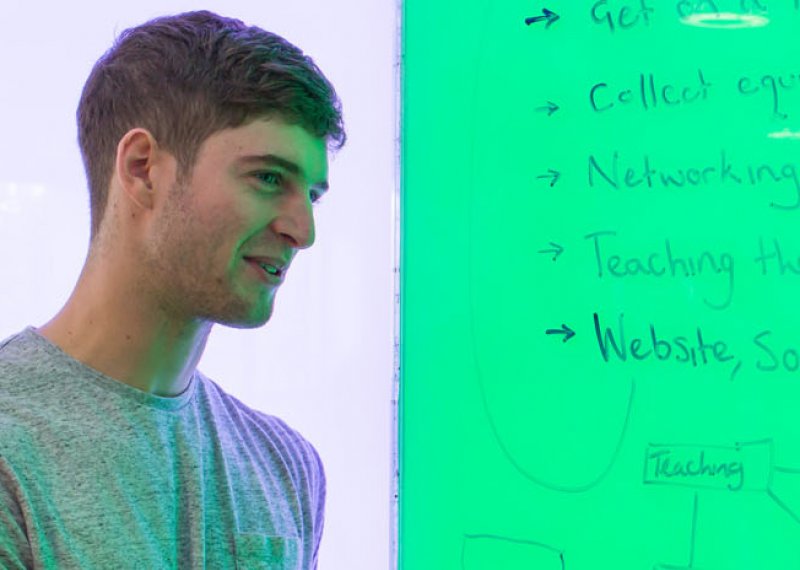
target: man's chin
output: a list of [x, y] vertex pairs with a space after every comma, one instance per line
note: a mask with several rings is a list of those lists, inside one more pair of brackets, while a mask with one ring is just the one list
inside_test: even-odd
[[230, 318], [222, 320], [216, 320], [217, 323], [231, 328], [242, 329], [252, 329], [264, 326], [272, 317], [272, 306], [270, 305], [269, 311], [265, 314], [252, 314], [245, 318]]

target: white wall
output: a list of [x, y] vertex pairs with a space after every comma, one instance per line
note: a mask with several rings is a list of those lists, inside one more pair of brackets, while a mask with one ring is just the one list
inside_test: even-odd
[[29, 325], [42, 326], [60, 309], [72, 291], [86, 255], [89, 232], [88, 194], [76, 139], [75, 112], [81, 89], [93, 64], [123, 29], [159, 15], [205, 8], [281, 34], [312, 56], [339, 92], [344, 107], [349, 143], [329, 164], [330, 192], [317, 208], [317, 242], [298, 256], [278, 295], [272, 320], [261, 329], [241, 330], [215, 326], [199, 368], [251, 407], [282, 417], [314, 443], [325, 463], [328, 479], [326, 528], [320, 554], [321, 570], [372, 570], [390, 567], [393, 343], [394, 339], [394, 216], [396, 109], [396, 7], [392, 1], [322, 0], [210, 0], [201, 6], [180, 0], [141, 0], [136, 3], [100, 3], [93, 0], [42, 3], [13, 0], [2, 0], [3, 33], [0, 37], [0, 133], [0, 277], [0, 339]]

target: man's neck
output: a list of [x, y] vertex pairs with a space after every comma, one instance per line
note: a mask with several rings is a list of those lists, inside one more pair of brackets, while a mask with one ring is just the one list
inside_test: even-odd
[[79, 283], [71, 298], [60, 312], [46, 324], [37, 329], [39, 333], [74, 359], [112, 378], [145, 392], [164, 397], [175, 397], [187, 388], [202, 354], [213, 323], [197, 323], [193, 325], [177, 326], [163, 318], [152, 318], [153, 312], [122, 301], [124, 297], [112, 299], [96, 294], [90, 300], [85, 294], [86, 288]]

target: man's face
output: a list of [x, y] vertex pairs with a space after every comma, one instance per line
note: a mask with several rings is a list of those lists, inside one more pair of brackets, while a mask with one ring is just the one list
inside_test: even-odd
[[269, 256], [287, 263], [283, 276], [297, 250], [310, 247], [315, 238], [312, 204], [327, 188], [327, 152], [325, 141], [314, 137], [302, 128], [275, 118], [257, 120], [236, 129], [226, 129], [212, 135], [201, 145], [191, 178], [184, 187], [173, 186], [160, 211], [156, 213], [144, 247], [144, 272], [138, 276], [146, 290], [154, 291], [159, 309], [178, 320], [200, 319], [240, 328], [258, 327], [267, 322], [272, 314], [274, 298], [279, 284], [270, 281], [257, 266], [245, 260], [245, 256]]

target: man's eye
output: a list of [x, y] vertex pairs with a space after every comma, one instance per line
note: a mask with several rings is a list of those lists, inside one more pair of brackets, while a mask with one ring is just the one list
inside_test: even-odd
[[[265, 171], [261, 172], [256, 172], [254, 176], [260, 181], [266, 184], [281, 186], [284, 180], [283, 176], [279, 173], [271, 171]], [[318, 204], [325, 193], [321, 192], [312, 191], [310, 195], [313, 204]]]
[[279, 173], [268, 171], [255, 173], [255, 175], [259, 180], [268, 184], [274, 184], [279, 185], [283, 179]]

